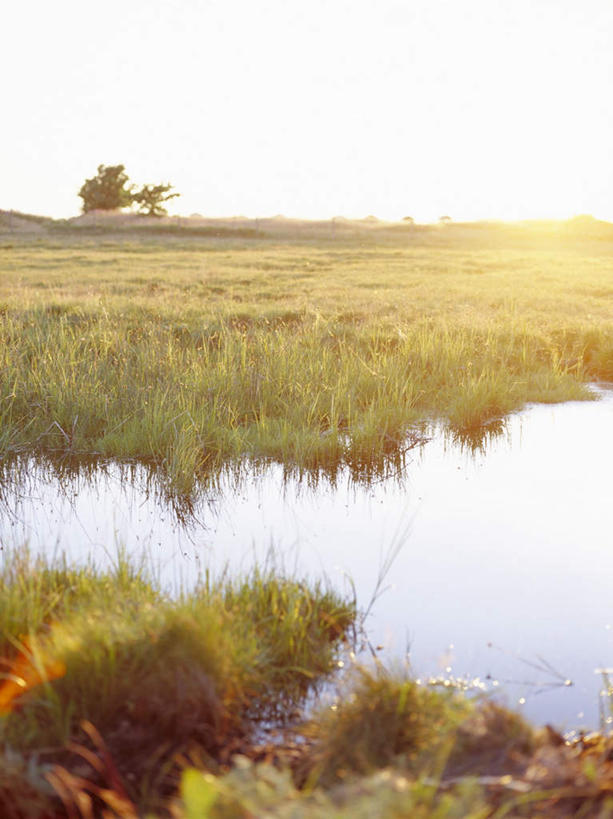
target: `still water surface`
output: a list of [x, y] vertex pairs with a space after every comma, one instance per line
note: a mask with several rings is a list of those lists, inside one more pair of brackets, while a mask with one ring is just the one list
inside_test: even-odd
[[613, 391], [595, 386], [600, 401], [533, 406], [509, 418], [501, 434], [476, 451], [438, 432], [423, 446], [410, 452], [403, 473], [365, 487], [342, 475], [334, 487], [324, 480], [314, 486], [285, 476], [280, 466], [271, 465], [238, 482], [230, 475], [198, 502], [192, 518], [180, 521], [141, 469], [109, 466], [89, 477], [58, 479], [33, 465], [5, 480], [0, 488], [0, 542], [5, 546], [29, 544], [32, 551], [65, 552], [76, 561], [92, 556], [101, 565], [113, 559], [120, 543], [133, 553], [146, 553], [167, 586], [190, 585], [205, 568], [245, 570], [274, 551], [278, 564], [313, 577], [327, 576], [332, 584], [344, 589], [350, 576], [360, 605], [366, 609], [388, 562], [392, 561], [365, 625], [372, 645], [383, 645], [382, 656], [402, 658], [409, 652], [411, 665], [419, 676], [445, 674], [480, 679], [534, 719], [565, 728], [599, 725], [600, 668], [613, 667]]

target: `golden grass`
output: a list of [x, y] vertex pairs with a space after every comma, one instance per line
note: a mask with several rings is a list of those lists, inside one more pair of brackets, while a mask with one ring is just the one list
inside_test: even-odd
[[585, 381], [613, 378], [613, 255], [608, 242], [486, 242], [481, 231], [477, 238], [452, 240], [447, 232], [437, 246], [430, 235], [427, 244], [403, 235], [383, 241], [340, 241], [205, 240], [201, 238], [103, 235], [5, 243], [0, 249], [0, 452], [96, 453], [106, 457], [132, 458], [161, 464], [178, 491], [191, 492], [195, 479], [241, 458], [274, 458], [299, 468], [333, 470], [344, 463], [367, 477], [406, 445], [407, 437], [420, 423], [438, 420], [457, 430], [472, 430], [529, 402], [586, 398]]

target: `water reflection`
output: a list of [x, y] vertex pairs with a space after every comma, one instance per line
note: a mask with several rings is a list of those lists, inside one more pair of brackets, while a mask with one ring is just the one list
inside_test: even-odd
[[65, 455], [59, 458], [41, 457], [34, 459], [17, 457], [0, 462], [0, 514], [14, 521], [22, 519], [22, 510], [36, 501], [42, 491], [54, 491], [58, 507], [68, 504], [74, 510], [76, 499], [83, 495], [100, 496], [111, 490], [111, 486], [129, 486], [134, 488], [138, 494], [151, 499], [158, 507], [167, 509], [176, 519], [179, 524], [189, 526], [194, 522], [195, 506], [192, 498], [179, 496], [171, 490], [160, 471], [154, 467], [132, 462], [118, 463], [95, 457], [71, 457]]
[[562, 726], [598, 725], [600, 676], [594, 672], [613, 663], [611, 581], [613, 574], [613, 540], [610, 526], [613, 393], [600, 389], [601, 401], [532, 407], [485, 431], [479, 438], [431, 432], [432, 439], [387, 460], [384, 470], [365, 478], [360, 469], [336, 469], [333, 474], [299, 475], [278, 465], [244, 465], [219, 473], [197, 499], [177, 500], [155, 468], [133, 464], [18, 462], [3, 465], [0, 474], [0, 539], [3, 545], [29, 543], [33, 551], [63, 549], [78, 561], [93, 555], [100, 562], [113, 559], [117, 543], [150, 557], [165, 584], [192, 583], [205, 567], [238, 569], [270, 557], [272, 544], [278, 562], [342, 586], [349, 576], [364, 609], [377, 594], [366, 623], [372, 647], [383, 646], [382, 655], [409, 656], [418, 675], [452, 677], [501, 691], [535, 718]]
[[442, 434], [447, 441], [456, 446], [462, 451], [466, 451], [474, 455], [484, 455], [492, 444], [498, 439], [504, 436], [510, 441], [509, 436], [509, 426], [508, 419], [494, 419], [481, 427], [455, 430], [445, 430]]
[[[136, 460], [117, 461], [95, 456], [62, 454], [56, 457], [45, 451], [35, 458], [15, 456], [0, 462], [0, 512], [11, 514], [11, 507], [17, 499], [28, 498], [39, 484], [54, 484], [59, 497], [75, 497], [84, 491], [95, 495], [98, 490], [103, 491], [108, 482], [131, 485], [175, 516], [178, 523], [188, 528], [199, 523], [198, 510], [204, 499], [238, 493], [254, 480], [266, 480], [271, 468], [271, 461], [249, 459], [217, 467], [199, 476], [194, 492], [190, 495], [179, 493], [165, 470], [154, 461]], [[339, 461], [313, 464], [312, 469], [291, 464], [274, 464], [274, 471], [281, 470], [282, 484], [319, 492], [334, 491], [339, 484], [347, 482], [364, 487], [379, 483], [402, 480], [414, 450], [420, 448], [431, 439], [432, 432], [425, 424], [423, 429], [410, 432], [401, 441], [391, 439], [375, 457], [353, 451]]]

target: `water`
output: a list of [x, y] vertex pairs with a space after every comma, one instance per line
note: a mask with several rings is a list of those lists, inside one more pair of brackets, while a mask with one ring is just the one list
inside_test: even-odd
[[232, 475], [221, 479], [218, 489], [204, 494], [187, 520], [175, 513], [144, 468], [111, 466], [80, 477], [68, 474], [60, 481], [52, 471], [32, 466], [25, 472], [9, 473], [0, 490], [0, 541], [3, 546], [28, 543], [33, 551], [65, 551], [76, 561], [93, 555], [99, 564], [114, 560], [119, 543], [136, 553], [146, 553], [165, 585], [192, 584], [204, 568], [241, 570], [270, 558], [271, 550], [286, 568], [315, 577], [327, 576], [338, 588], [348, 588], [349, 576], [364, 609], [379, 591], [366, 622], [370, 642], [384, 657], [404, 659], [408, 651], [414, 672], [423, 677], [440, 674], [480, 680], [506, 702], [522, 709], [528, 717], [564, 728], [599, 727], [600, 668], [613, 666], [613, 539], [611, 521], [611, 473], [613, 462], [613, 391], [596, 387], [600, 401], [533, 406], [508, 419], [500, 434], [476, 451], [438, 432], [427, 444], [411, 452], [403, 473], [368, 486], [357, 485], [345, 474], [332, 486], [324, 480], [313, 486], [287, 476], [274, 464], [238, 482]]

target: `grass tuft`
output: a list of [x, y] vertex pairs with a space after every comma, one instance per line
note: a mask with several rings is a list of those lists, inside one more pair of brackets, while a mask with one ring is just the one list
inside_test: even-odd
[[[33, 761], [44, 747], [50, 760], [67, 763], [70, 745], [88, 740], [80, 728], [84, 720], [98, 731], [133, 801], [141, 803], [145, 783], [157, 793], [163, 786], [158, 780], [175, 756], [196, 745], [214, 767], [228, 761], [232, 753], [249, 746], [263, 719], [285, 721], [333, 668], [338, 649], [355, 622], [355, 607], [323, 587], [257, 571], [245, 579], [207, 579], [195, 592], [170, 600], [142, 572], [132, 571], [121, 558], [114, 573], [100, 573], [93, 567], [68, 570], [64, 564], [52, 566], [14, 554], [5, 555], [2, 579], [4, 607], [0, 614], [0, 624], [5, 635], [5, 678], [0, 687], [0, 744]], [[32, 612], [18, 620], [13, 602], [28, 599]]]
[[469, 702], [455, 693], [421, 685], [406, 674], [390, 672], [378, 664], [374, 670], [363, 667], [356, 668], [349, 688], [332, 707], [318, 713], [305, 731], [313, 746], [301, 762], [300, 780], [327, 786], [357, 775], [367, 775], [376, 770], [401, 763], [402, 767], [414, 773], [422, 772], [448, 746], [459, 724], [472, 711]]

